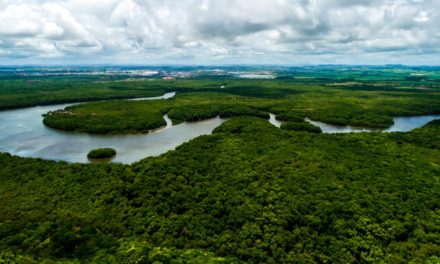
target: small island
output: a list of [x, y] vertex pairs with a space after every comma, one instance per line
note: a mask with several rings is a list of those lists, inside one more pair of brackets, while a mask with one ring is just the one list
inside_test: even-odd
[[287, 122], [281, 125], [281, 129], [285, 130], [298, 131], [303, 131], [313, 133], [322, 133], [322, 132], [321, 128], [304, 121], [300, 122]]
[[88, 159], [96, 160], [97, 159], [109, 159], [113, 158], [116, 154], [116, 150], [111, 148], [97, 148], [99, 149], [94, 149], [89, 152], [87, 156]]

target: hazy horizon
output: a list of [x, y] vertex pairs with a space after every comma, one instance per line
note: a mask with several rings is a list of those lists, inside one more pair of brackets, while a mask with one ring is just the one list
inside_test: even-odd
[[35, 63], [35, 64], [30, 63], [26, 64], [0, 64], [0, 67], [210, 67], [208, 68], [217, 67], [282, 67], [280, 68], [289, 67], [357, 67], [385, 67], [389, 68], [398, 67], [406, 67], [410, 68], [415, 67], [440, 67], [440, 63], [436, 64], [323, 64], [256, 64], [258, 63], [250, 64], [187, 64], [183, 63], [165, 64], [148, 64], [108, 63], [99, 63], [95, 64], [91, 63], [86, 63], [68, 63], [64, 64], [60, 63], [40, 64]]

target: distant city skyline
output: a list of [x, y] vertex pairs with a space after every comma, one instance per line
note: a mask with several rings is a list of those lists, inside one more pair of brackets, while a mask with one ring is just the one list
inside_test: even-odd
[[103, 0], [0, 0], [0, 65], [73, 65], [77, 64], [142, 65], [311, 65], [321, 64], [376, 65], [392, 64], [415, 65], [440, 65], [440, 0], [392, 0], [388, 1], [370, 0], [300, 0], [296, 1], [282, 0], [184, 0], [177, 1]]

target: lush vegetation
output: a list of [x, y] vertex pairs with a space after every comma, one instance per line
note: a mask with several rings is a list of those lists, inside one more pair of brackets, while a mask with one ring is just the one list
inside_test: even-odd
[[0, 155], [0, 211], [0, 248], [2, 260], [19, 260], [28, 263], [77, 259], [87, 262], [106, 263], [151, 263], [158, 261], [165, 263], [310, 263], [317, 262], [340, 263], [366, 263], [383, 261], [390, 263], [436, 263], [440, 254], [440, 231], [439, 227], [440, 189], [438, 178], [440, 174], [440, 122], [434, 122], [411, 133], [318, 134], [281, 130], [258, 118], [242, 117], [231, 119], [216, 129], [213, 135], [200, 137], [160, 157], [146, 159], [130, 166], [117, 164], [73, 164], [15, 157], [5, 154]]
[[186, 93], [188, 94], [178, 95], [175, 99], [161, 100], [131, 101], [113, 101], [99, 102], [70, 106], [63, 110], [47, 113], [43, 121], [45, 125], [54, 128], [69, 131], [75, 131], [106, 134], [145, 133], [152, 129], [166, 125], [163, 115], [167, 113], [174, 123], [179, 123], [185, 121], [195, 121], [215, 117], [219, 115], [224, 118], [245, 115], [269, 118], [268, 113], [257, 109], [253, 105], [265, 105], [269, 104], [260, 99], [251, 99], [229, 95], [214, 93]]
[[116, 150], [111, 148], [97, 148], [99, 149], [94, 149], [89, 152], [87, 156], [90, 159], [102, 159], [114, 157], [116, 154]]
[[62, 111], [50, 112], [45, 115], [43, 122], [46, 126], [62, 130], [69, 131], [86, 132], [100, 134], [144, 133], [152, 129], [165, 126], [166, 122], [162, 117], [164, 113], [158, 106], [162, 105], [161, 101], [151, 101], [148, 107], [144, 107], [145, 103], [141, 101], [111, 101], [103, 103], [92, 103], [70, 106]]
[[290, 122], [284, 123], [281, 125], [281, 129], [287, 130], [300, 131], [304, 131], [314, 133], [322, 133], [322, 132], [321, 128], [304, 121], [300, 122]]
[[[124, 80], [114, 77], [93, 76], [77, 78], [69, 77], [0, 77], [0, 109], [58, 102], [152, 96], [175, 90], [179, 93], [174, 99], [151, 101], [118, 101], [94, 102], [77, 105], [46, 115], [44, 121], [48, 126], [65, 130], [95, 133], [137, 133], [165, 125], [163, 115], [168, 114], [174, 123], [204, 119], [219, 115], [230, 118], [210, 135], [199, 137], [161, 156], [148, 158], [130, 165], [106, 163], [90, 164], [74, 164], [13, 156], [0, 152], [0, 263], [336, 263], [440, 263], [440, 120], [408, 133], [379, 133], [323, 134], [304, 121], [305, 117], [329, 123], [383, 128], [391, 125], [393, 116], [440, 113], [440, 97], [437, 74], [424, 71], [424, 78], [416, 78], [406, 69], [379, 69], [344, 71], [324, 68], [318, 72], [304, 68], [280, 71], [276, 80], [241, 80], [233, 78], [197, 78], [185, 80], [165, 81], [157, 79]], [[278, 119], [286, 122], [280, 130], [267, 122], [269, 112], [275, 113]]]
[[252, 116], [269, 119], [269, 113], [244, 105], [240, 105], [240, 103], [234, 104], [219, 104], [210, 104], [194, 105], [190, 105], [174, 108], [169, 112], [169, 117], [174, 120], [178, 122], [185, 121], [194, 121], [201, 120], [218, 116], [225, 118], [233, 117], [238, 116]]
[[[322, 86], [350, 91], [370, 91], [374, 92], [403, 91], [415, 93], [428, 93], [440, 90], [440, 67], [407, 67], [394, 65], [377, 67], [365, 66], [329, 66], [307, 67], [224, 67], [225, 73], [221, 75], [210, 75], [210, 70], [202, 67], [165, 67], [161, 69], [165, 72], [183, 72], [190, 73], [191, 80], [161, 81], [161, 76], [147, 78], [135, 78], [125, 75], [104, 75], [88, 74], [86, 73], [105, 69], [83, 67], [76, 69], [78, 74], [68, 75], [59, 75], [63, 70], [52, 69], [54, 75], [50, 75], [51, 69], [24, 68], [17, 72], [14, 68], [0, 67], [0, 109], [14, 108], [44, 104], [52, 104], [57, 103], [141, 97], [160, 95], [166, 91], [186, 92], [191, 91], [216, 91], [246, 96], [256, 96], [268, 98], [283, 97], [286, 93], [286, 87], [292, 95], [296, 90], [292, 86], [302, 85], [313, 86]], [[258, 71], [265, 70], [272, 71], [277, 78], [276, 80], [262, 81], [244, 80], [236, 79], [235, 75], [227, 72], [248, 71]], [[270, 85], [273, 89], [259, 89]]]
[[[218, 88], [221, 82], [213, 80], [183, 80], [168, 82], [168, 89], [178, 91], [176, 98], [170, 100], [152, 101], [116, 101], [88, 103], [69, 107], [63, 111], [54, 112], [47, 115], [43, 123], [50, 127], [64, 130], [94, 133], [144, 133], [151, 129], [166, 125], [162, 117], [166, 112], [174, 122], [190, 121], [208, 118], [218, 115], [225, 117], [248, 115], [267, 118], [268, 111], [277, 114], [277, 119], [292, 122], [301, 122], [306, 117], [319, 121], [337, 125], [347, 125], [376, 128], [387, 128], [393, 124], [393, 116], [402, 116], [440, 113], [440, 92], [432, 90], [422, 92], [403, 89], [393, 91], [349, 90], [339, 88], [312, 84], [308, 85], [298, 82], [279, 80], [275, 81], [229, 80], [226, 90]], [[165, 81], [150, 81], [157, 85]], [[252, 92], [252, 97], [245, 96]]]
[[105, 99], [116, 99], [155, 96], [162, 95], [165, 91], [160, 87], [153, 85], [149, 86], [148, 83], [130, 82], [114, 80], [108, 77], [74, 77], [76, 76], [68, 77], [8, 77], [0, 78], [0, 109], [5, 109], [41, 105], [62, 103], [69, 102], [76, 102], [91, 101]]

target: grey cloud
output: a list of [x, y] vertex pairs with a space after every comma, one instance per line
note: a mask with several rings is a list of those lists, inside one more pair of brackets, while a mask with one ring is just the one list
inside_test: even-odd
[[380, 0], [355, 0], [357, 1], [349, 0], [330, 0], [329, 2], [331, 6], [341, 7], [345, 8], [355, 6], [369, 6], [376, 5], [382, 1]]
[[198, 31], [201, 33], [202, 37], [217, 37], [229, 39], [239, 36], [244, 35], [255, 33], [268, 29], [271, 25], [260, 23], [255, 23], [247, 21], [232, 21], [221, 21], [213, 22], [207, 21], [198, 26]]
[[397, 59], [412, 61], [416, 54], [433, 56], [419, 56], [428, 59], [427, 63], [434, 63], [439, 60], [440, 34], [437, 26], [440, 22], [440, 2], [436, 0], [393, 0], [389, 1], [369, 0], [350, 1], [344, 0], [185, 0], [178, 1], [129, 0], [0, 0], [0, 60], [12, 63], [17, 58], [36, 60], [43, 58], [62, 61], [73, 57], [81, 63], [93, 61], [148, 63], [175, 62], [197, 63], [245, 62], [268, 63], [283, 60], [299, 61], [326, 61], [334, 58], [334, 63], [357, 58], [355, 62], [367, 58], [375, 58], [392, 61]]

